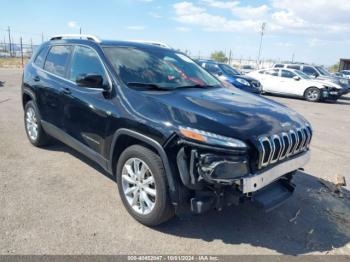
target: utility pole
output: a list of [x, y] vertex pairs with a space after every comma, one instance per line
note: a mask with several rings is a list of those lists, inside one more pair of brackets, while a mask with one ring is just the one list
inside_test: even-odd
[[231, 65], [231, 58], [232, 52], [230, 48], [229, 55], [229, 65]]
[[44, 41], [44, 35], [42, 31], [41, 38], [42, 44]]
[[6, 54], [7, 50], [6, 43], [6, 39], [4, 35], [4, 51]]
[[33, 53], [33, 43], [32, 38], [30, 38], [31, 52], [32, 55]]
[[292, 57], [292, 63], [294, 63], [294, 59], [295, 55], [293, 52]]
[[23, 50], [22, 37], [20, 37], [20, 43], [21, 53], [21, 57], [22, 69], [24, 64], [23, 61]]
[[261, 51], [263, 38], [265, 30], [266, 24], [264, 21], [261, 26], [261, 30], [260, 34], [261, 32], [260, 42], [258, 55], [257, 64], [257, 69], [259, 69], [260, 65], [260, 61]]
[[11, 41], [11, 37], [10, 26], [8, 26], [8, 31], [9, 43], [9, 47], [10, 57], [12, 57], [12, 50]]

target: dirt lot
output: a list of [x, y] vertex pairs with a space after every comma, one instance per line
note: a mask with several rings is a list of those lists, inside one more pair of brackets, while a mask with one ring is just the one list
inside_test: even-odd
[[333, 181], [336, 175], [346, 176], [350, 183], [350, 95], [340, 100], [335, 104], [327, 103], [309, 103], [302, 100], [270, 97], [289, 106], [304, 115], [312, 123], [315, 133], [312, 145], [312, 159], [303, 172], [299, 172], [295, 180], [297, 187], [295, 195], [283, 206], [267, 214], [262, 213], [248, 204], [238, 207], [233, 207], [220, 212], [213, 212], [184, 221], [177, 218], [155, 229], [148, 228], [134, 221], [126, 212], [117, 194], [117, 185], [109, 178], [93, 163], [78, 153], [59, 143], [43, 150], [31, 146], [26, 137], [23, 125], [23, 114], [20, 98], [20, 88], [21, 70], [1, 69], [0, 74], [0, 228], [0, 254], [277, 254], [350, 254], [350, 204], [349, 191], [345, 189], [342, 195], [332, 193], [318, 181], [320, 177]]

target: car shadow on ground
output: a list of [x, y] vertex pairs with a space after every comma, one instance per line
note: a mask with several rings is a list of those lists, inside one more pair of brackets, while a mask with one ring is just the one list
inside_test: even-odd
[[350, 96], [341, 96], [343, 97], [339, 98], [339, 100], [350, 100]]
[[232, 244], [236, 245], [245, 244], [270, 249], [283, 254], [294, 255], [305, 254], [311, 252], [321, 252], [328, 253], [334, 248], [342, 247], [350, 242], [350, 195], [348, 191], [340, 198], [334, 195], [319, 182], [318, 178], [312, 176], [303, 172], [298, 172], [294, 180], [297, 187], [294, 195], [282, 206], [267, 214], [248, 203], [241, 206], [229, 207], [220, 212], [213, 211], [203, 215], [193, 217], [188, 221], [182, 221], [176, 218], [155, 229], [164, 233], [186, 238], [201, 239], [208, 242], [220, 240], [226, 244]]
[[[221, 212], [213, 211], [186, 219], [175, 218], [166, 223], [152, 229], [163, 233], [186, 238], [199, 239], [209, 242], [219, 240], [227, 244], [235, 245], [246, 244], [258, 247], [267, 248], [283, 254], [292, 255], [306, 254], [312, 252], [331, 253], [333, 248], [341, 248], [350, 242], [350, 192], [343, 188], [341, 195], [332, 192], [322, 184], [318, 178], [299, 170], [293, 181], [296, 185], [295, 193], [284, 205], [268, 213], [248, 203], [238, 206], [227, 207]], [[77, 158], [115, 182], [115, 179], [97, 164], [78, 152], [60, 142], [56, 142], [51, 146], [44, 149], [48, 150], [61, 151], [68, 153]]]
[[0, 87], [3, 87], [5, 83], [4, 81], [0, 81]]
[[115, 182], [115, 180], [114, 176], [112, 176], [98, 164], [79, 152], [72, 148], [57, 140], [54, 140], [50, 145], [42, 148], [42, 149], [46, 150], [62, 152], [68, 153], [85, 163], [99, 172], [103, 175]]

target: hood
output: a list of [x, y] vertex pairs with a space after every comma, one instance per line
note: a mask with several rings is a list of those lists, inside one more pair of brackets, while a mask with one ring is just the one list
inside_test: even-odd
[[246, 75], [238, 75], [234, 77], [239, 78], [247, 80], [249, 82], [255, 81], [258, 82], [258, 80], [250, 76]]
[[[269, 135], [306, 125], [307, 121], [299, 114], [285, 106], [265, 98], [247, 93], [236, 88], [218, 88], [204, 89], [181, 89], [170, 91], [144, 91], [139, 94], [148, 97], [142, 101], [148, 101], [138, 106], [137, 112], [147, 112], [147, 118], [152, 120], [157, 123], [166, 122], [175, 129], [179, 126], [190, 127], [226, 136], [240, 139], [244, 141], [253, 140], [262, 135]], [[153, 112], [151, 116], [149, 112]]]
[[325, 76], [321, 75], [316, 78], [315, 79], [315, 80], [319, 80], [326, 81], [339, 85], [344, 88], [349, 88], [350, 84], [350, 81], [348, 79], [344, 78], [329, 76]]
[[337, 89], [343, 89], [343, 87], [327, 79], [323, 80], [321, 79], [317, 79], [317, 78], [311, 81], [314, 81], [322, 85], [323, 85], [336, 88]]

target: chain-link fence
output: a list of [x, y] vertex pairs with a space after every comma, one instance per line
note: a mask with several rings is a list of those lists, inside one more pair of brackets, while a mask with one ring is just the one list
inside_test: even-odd
[[2, 65], [6, 64], [10, 65], [12, 64], [15, 66], [22, 66], [26, 63], [33, 53], [37, 47], [37, 45], [33, 45], [32, 43], [23, 43], [22, 41], [10, 43], [6, 42], [1, 42], [0, 40], [0, 59], [2, 59]]

